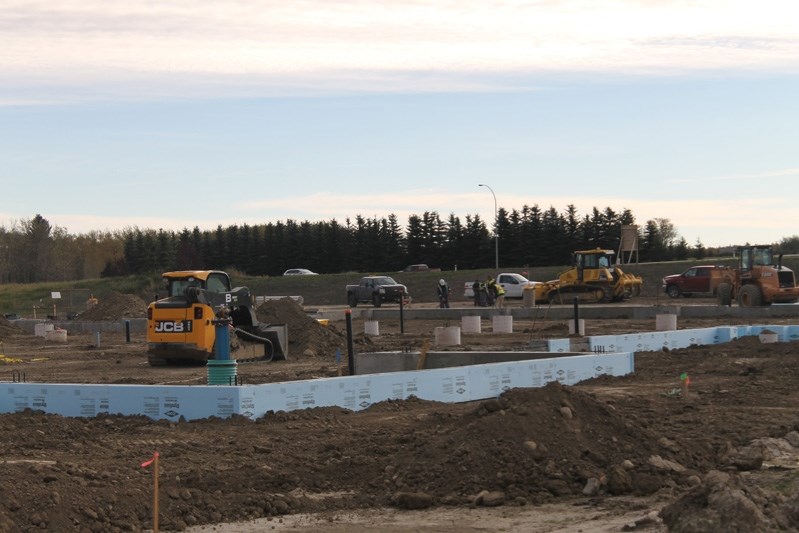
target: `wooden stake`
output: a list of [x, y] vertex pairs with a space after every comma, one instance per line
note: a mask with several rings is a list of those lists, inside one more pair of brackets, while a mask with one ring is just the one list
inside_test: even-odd
[[153, 502], [153, 532], [158, 533], [159, 502], [159, 453], [156, 451], [151, 459], [141, 464], [142, 469], [151, 465], [153, 466], [154, 472], [153, 479], [154, 479]]
[[154, 493], [153, 516], [153, 532], [158, 533], [159, 527], [158, 523], [159, 515], [159, 452], [154, 452], [154, 461], [153, 465], [154, 469]]
[[428, 339], [424, 339], [417, 364], [417, 370], [420, 370], [424, 368], [426, 363], [426, 358], [428, 350]]

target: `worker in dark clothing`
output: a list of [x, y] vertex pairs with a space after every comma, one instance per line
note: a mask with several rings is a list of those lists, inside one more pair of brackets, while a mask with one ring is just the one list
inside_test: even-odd
[[447, 284], [444, 279], [440, 279], [437, 286], [437, 295], [439, 299], [440, 308], [450, 308], [449, 300], [449, 296], [450, 290]]
[[475, 280], [472, 286], [473, 292], [474, 304], [475, 308], [481, 306], [480, 301], [480, 284], [479, 280]]

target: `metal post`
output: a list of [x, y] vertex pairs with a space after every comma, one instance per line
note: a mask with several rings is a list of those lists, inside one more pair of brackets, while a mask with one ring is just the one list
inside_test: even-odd
[[352, 314], [350, 309], [345, 310], [346, 328], [347, 341], [348, 355], [348, 367], [349, 375], [355, 375], [354, 360], [353, 329], [352, 331]]
[[125, 320], [125, 324], [126, 342], [130, 344], [131, 334], [131, 325], [130, 320]]
[[578, 304], [579, 300], [579, 296], [574, 296], [573, 300], [574, 312], [574, 331], [576, 336], [580, 336], [579, 317], [579, 306]]
[[404, 334], [404, 301], [405, 293], [403, 292], [400, 299], [400, 328], [401, 334]]
[[492, 188], [485, 184], [477, 184], [480, 186], [488, 188], [492, 195], [494, 199], [495, 229], [495, 268], [498, 272], [499, 268], [499, 250], [498, 252], [499, 236], [498, 230], [499, 228], [498, 224], [497, 203], [496, 196]]
[[573, 299], [574, 317], [575, 327], [575, 331], [578, 331], [577, 324], [578, 324], [579, 316], [579, 307], [578, 305], [579, 299], [576, 295]]

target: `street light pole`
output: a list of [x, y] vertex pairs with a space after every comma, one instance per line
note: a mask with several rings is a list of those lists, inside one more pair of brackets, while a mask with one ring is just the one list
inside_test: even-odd
[[498, 228], [497, 203], [496, 196], [492, 188], [485, 184], [478, 184], [478, 186], [485, 187], [490, 191], [493, 197], [494, 201], [495, 227], [495, 268], [498, 272], [499, 268], [499, 254], [498, 247], [499, 239]]

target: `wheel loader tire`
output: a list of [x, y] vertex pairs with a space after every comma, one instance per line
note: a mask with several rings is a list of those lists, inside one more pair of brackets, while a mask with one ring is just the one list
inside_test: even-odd
[[666, 291], [667, 295], [671, 298], [678, 298], [681, 296], [681, 292], [680, 288], [676, 285], [669, 285]]
[[727, 283], [720, 283], [717, 288], [717, 294], [719, 305], [724, 306], [731, 306], [732, 300], [732, 288], [731, 284]]
[[381, 306], [382, 302], [382, 300], [380, 294], [374, 294], [373, 297], [373, 306], [377, 308]]
[[755, 285], [745, 285], [739, 290], [738, 297], [738, 304], [742, 307], [757, 307], [762, 305], [762, 295], [760, 289]]
[[352, 308], [353, 308], [357, 307], [358, 301], [356, 295], [352, 293], [351, 293], [349, 294], [348, 295], [348, 306]]

